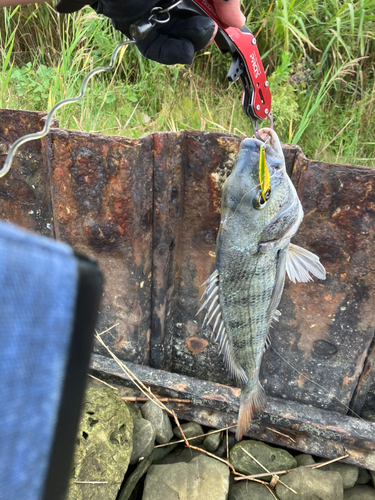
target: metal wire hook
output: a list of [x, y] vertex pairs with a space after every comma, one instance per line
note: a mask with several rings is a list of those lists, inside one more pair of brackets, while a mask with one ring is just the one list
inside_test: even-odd
[[[257, 139], [263, 142], [265, 142], [261, 137], [259, 133], [258, 125], [257, 120], [250, 118], [254, 134]], [[270, 124], [269, 128], [273, 130], [273, 116], [271, 111], [268, 116], [270, 123]]]
[[0, 171], [0, 178], [7, 174], [10, 170], [15, 153], [21, 145], [32, 140], [40, 139], [48, 134], [53, 116], [56, 111], [67, 104], [73, 103], [79, 101], [83, 96], [89, 81], [94, 75], [105, 71], [109, 71], [113, 69], [114, 63], [117, 55], [120, 49], [130, 44], [136, 44], [135, 40], [127, 40], [117, 45], [112, 54], [110, 62], [108, 66], [105, 66], [94, 69], [86, 75], [82, 83], [79, 95], [75, 97], [62, 100], [53, 106], [46, 118], [44, 128], [39, 132], [26, 135], [21, 137], [12, 144], [8, 152], [8, 154], [4, 164]]
[[[164, 8], [159, 6], [154, 7], [151, 11], [151, 14], [149, 18], [148, 17], [149, 22], [153, 23], [162, 24], [166, 23], [170, 21], [170, 14], [169, 12], [176, 7], [183, 1], [181, 0], [177, 0], [169, 6]], [[159, 18], [158, 15], [161, 14], [166, 14], [165, 18]]]

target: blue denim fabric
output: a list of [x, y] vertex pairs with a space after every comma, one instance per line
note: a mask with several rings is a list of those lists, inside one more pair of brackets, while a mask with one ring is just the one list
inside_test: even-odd
[[75, 311], [77, 272], [77, 263], [71, 248], [64, 244], [25, 231], [0, 221], [0, 500], [38, 500], [41, 496], [52, 445], [69, 344]]

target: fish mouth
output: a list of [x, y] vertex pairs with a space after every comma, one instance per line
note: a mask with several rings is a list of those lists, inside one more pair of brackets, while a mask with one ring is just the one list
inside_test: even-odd
[[260, 136], [262, 140], [256, 139], [255, 137], [249, 138], [244, 139], [241, 144], [241, 150], [243, 150], [259, 155], [261, 145], [263, 148], [266, 156], [266, 160], [268, 165], [278, 169], [283, 166], [284, 162], [284, 158], [280, 141], [276, 133], [273, 129], [268, 128], [264, 128], [259, 131]]
[[276, 133], [273, 129], [267, 128], [262, 128], [259, 132], [260, 137], [264, 141], [265, 145], [265, 149], [267, 145], [279, 156], [282, 155], [282, 149], [280, 141]]

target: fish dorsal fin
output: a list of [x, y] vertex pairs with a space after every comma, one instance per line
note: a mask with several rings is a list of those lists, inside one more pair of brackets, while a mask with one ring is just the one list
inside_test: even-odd
[[319, 262], [319, 257], [311, 252], [296, 245], [290, 244], [286, 259], [286, 270], [289, 278], [293, 283], [313, 281], [313, 280], [309, 273], [310, 273], [318, 278], [324, 280], [326, 277], [325, 267]]
[[219, 278], [219, 273], [216, 269], [205, 283], [206, 288], [200, 299], [204, 301], [197, 314], [199, 314], [205, 307], [207, 310], [202, 326], [202, 330], [207, 323], [212, 326], [212, 336], [216, 335], [215, 341], [219, 343], [220, 349], [220, 354], [223, 354], [224, 362], [230, 376], [234, 378], [242, 384], [246, 384], [248, 380], [246, 373], [236, 360], [233, 352], [233, 348], [227, 336], [224, 322], [221, 311], [219, 297], [219, 288], [218, 284]]

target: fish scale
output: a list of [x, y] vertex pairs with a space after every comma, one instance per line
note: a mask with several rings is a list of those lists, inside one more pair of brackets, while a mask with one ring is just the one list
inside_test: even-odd
[[[254, 138], [243, 140], [233, 171], [224, 183], [221, 208], [221, 220], [216, 249], [216, 270], [205, 283], [207, 287], [202, 297], [204, 302], [200, 310], [208, 308], [202, 327], [206, 324], [211, 325], [213, 337], [218, 343], [228, 372], [241, 384], [240, 408], [236, 436], [240, 440], [249, 426], [254, 415], [264, 409], [266, 401], [264, 391], [259, 381], [259, 372], [263, 354], [269, 343], [268, 333], [272, 320], [277, 319], [280, 313], [277, 309], [283, 290], [286, 272], [292, 281], [310, 281], [310, 273], [321, 279], [325, 279], [325, 271], [317, 256], [308, 251], [290, 243], [290, 239], [296, 232], [303, 217], [303, 211], [294, 187], [287, 174], [280, 142], [275, 132], [270, 129], [263, 129], [261, 133], [266, 144]], [[266, 201], [259, 185], [260, 146], [264, 148], [266, 167], [262, 162], [262, 169], [269, 168], [270, 193]]]

